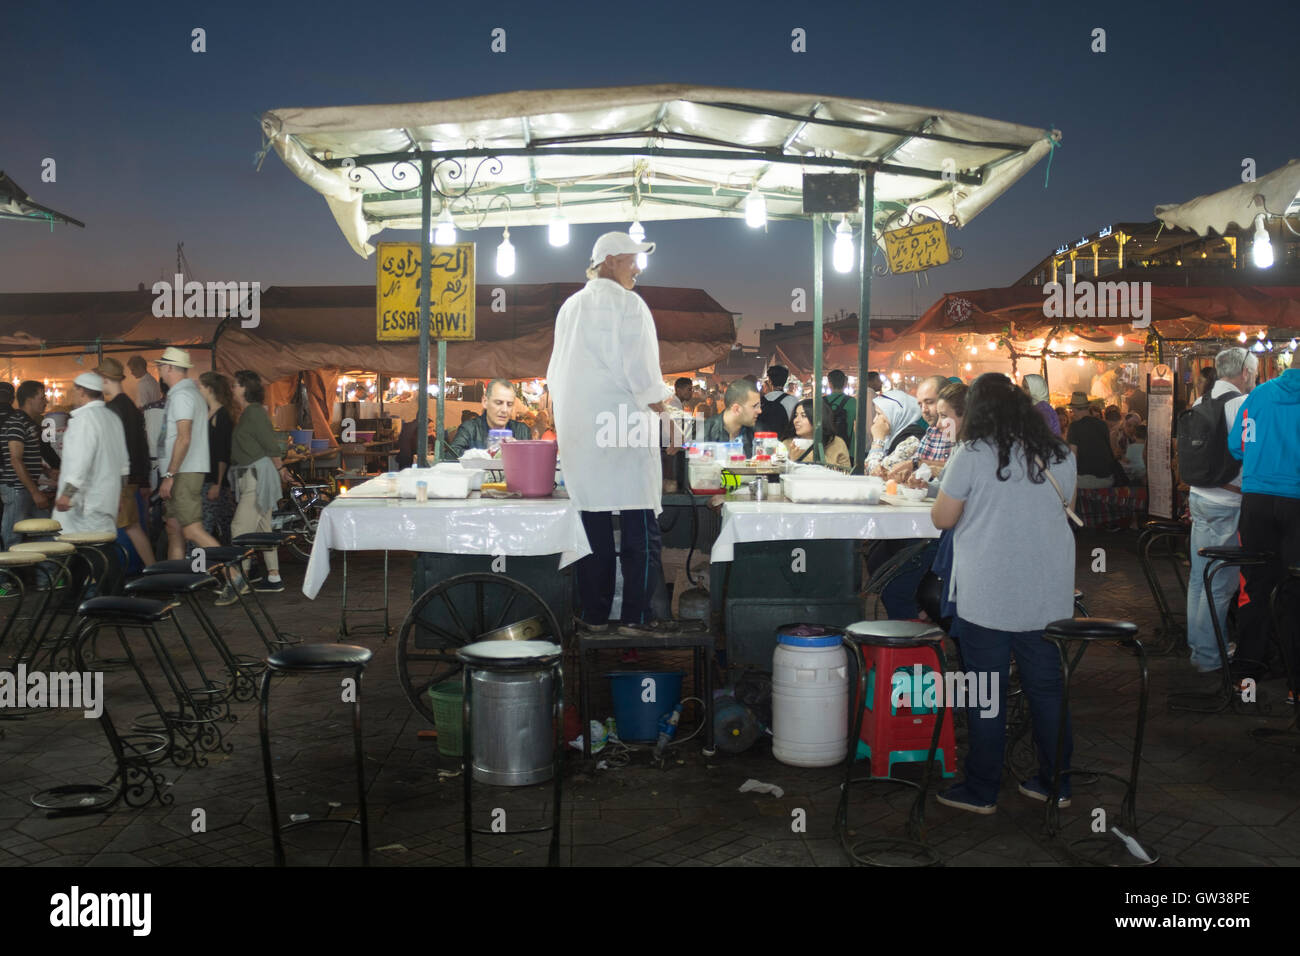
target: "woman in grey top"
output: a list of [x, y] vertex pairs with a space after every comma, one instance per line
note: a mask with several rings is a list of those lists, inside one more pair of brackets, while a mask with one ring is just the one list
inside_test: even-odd
[[[991, 372], [980, 376], [971, 387], [959, 442], [945, 468], [931, 518], [938, 529], [953, 528], [954, 560], [948, 588], [957, 611], [950, 634], [960, 645], [963, 665], [977, 676], [976, 686], [991, 689], [990, 699], [968, 707], [969, 748], [964, 781], [938, 796], [942, 804], [982, 814], [994, 813], [1000, 787], [1005, 743], [1005, 700], [1011, 654], [1016, 656], [1022, 687], [1030, 704], [1040, 772], [1018, 786], [1023, 795], [1045, 802], [1052, 782], [1060, 716], [1062, 685], [1057, 651], [1041, 637], [1046, 624], [1072, 616], [1076, 546], [1064, 507], [1074, 499], [1076, 466], [1068, 446], [1052, 434], [1027, 395], [1005, 376]], [[1068, 769], [1073, 739], [1066, 717], [1063, 771]], [[1069, 775], [1062, 777], [1061, 806], [1069, 805]]]

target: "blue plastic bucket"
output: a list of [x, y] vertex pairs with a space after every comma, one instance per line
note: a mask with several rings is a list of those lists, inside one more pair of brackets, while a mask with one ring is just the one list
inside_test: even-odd
[[618, 737], [625, 742], [654, 742], [658, 735], [658, 722], [660, 717], [671, 712], [680, 701], [685, 671], [665, 672], [625, 671], [604, 674], [609, 680]]

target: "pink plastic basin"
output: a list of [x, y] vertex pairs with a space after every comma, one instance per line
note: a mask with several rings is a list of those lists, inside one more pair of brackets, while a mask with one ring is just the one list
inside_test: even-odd
[[502, 452], [507, 488], [508, 492], [516, 492], [525, 497], [549, 497], [554, 489], [557, 454], [557, 445], [555, 441], [532, 440], [510, 440], [502, 443]]

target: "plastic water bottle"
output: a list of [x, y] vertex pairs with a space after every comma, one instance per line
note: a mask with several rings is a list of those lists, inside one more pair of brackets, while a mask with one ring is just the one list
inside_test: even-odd
[[500, 453], [501, 445], [504, 440], [512, 436], [512, 432], [508, 429], [490, 429], [488, 433], [488, 442], [487, 449], [493, 458], [500, 458]]

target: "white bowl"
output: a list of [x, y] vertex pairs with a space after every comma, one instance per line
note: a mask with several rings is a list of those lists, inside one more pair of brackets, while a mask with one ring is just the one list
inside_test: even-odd
[[904, 499], [913, 502], [920, 502], [925, 500], [928, 495], [928, 490], [924, 488], [913, 488], [905, 486], [899, 488], [900, 493]]

